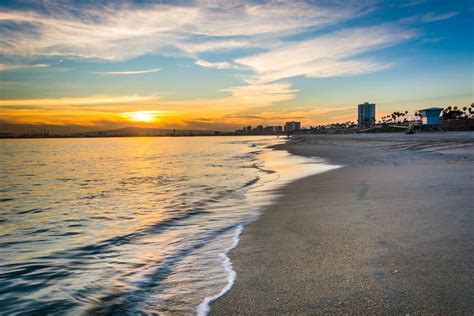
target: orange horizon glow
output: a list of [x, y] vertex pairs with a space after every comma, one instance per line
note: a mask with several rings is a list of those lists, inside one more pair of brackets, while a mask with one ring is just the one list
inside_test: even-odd
[[[357, 121], [357, 104], [316, 104], [309, 106], [290, 107], [286, 109], [273, 109], [269, 107], [274, 101], [265, 98], [249, 101], [249, 96], [253, 95], [255, 91], [234, 91], [232, 95], [219, 98], [215, 98], [187, 100], [167, 100], [156, 95], [97, 95], [73, 97], [0, 100], [0, 121], [2, 131], [6, 132], [15, 131], [22, 128], [27, 131], [37, 128], [50, 128], [54, 130], [58, 128], [67, 128], [72, 132], [79, 130], [103, 130], [126, 127], [142, 127], [172, 129], [216, 130], [231, 131], [246, 126], [264, 125], [269, 126], [284, 125], [286, 121], [301, 121], [303, 126], [313, 126], [351, 121]], [[376, 99], [377, 107], [377, 119], [394, 111], [392, 109], [403, 111], [408, 110], [410, 117], [420, 108], [430, 106], [431, 100], [414, 103], [409, 106], [395, 106], [391, 104], [381, 104]], [[276, 93], [275, 99], [281, 98], [280, 94]], [[20, 124], [18, 128], [11, 125]], [[466, 103], [465, 99], [458, 103]], [[33, 127], [39, 124], [43, 127]]]
[[128, 112], [122, 113], [122, 116], [126, 119], [132, 122], [146, 123], [150, 123], [160, 121], [160, 117], [165, 115], [169, 113], [167, 111], [145, 110], [144, 111], [140, 111]]

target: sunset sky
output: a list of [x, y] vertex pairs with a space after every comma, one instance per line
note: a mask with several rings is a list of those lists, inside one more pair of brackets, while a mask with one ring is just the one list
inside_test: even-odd
[[300, 120], [305, 126], [332, 122], [356, 120], [357, 104], [366, 101], [376, 102], [378, 118], [394, 110], [410, 111], [429, 106], [467, 105], [473, 102], [473, 6], [470, 0], [434, 1], [427, 0], [291, 1], [135, 1], [126, 3], [89, 1], [3, 1], [0, 5], [0, 131], [26, 131], [36, 127], [45, 127], [61, 132], [110, 129], [128, 126], [193, 129], [232, 130], [243, 125], [280, 125], [288, 120]]

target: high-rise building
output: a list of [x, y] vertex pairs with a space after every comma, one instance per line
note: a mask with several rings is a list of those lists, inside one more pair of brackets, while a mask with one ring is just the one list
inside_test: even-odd
[[375, 110], [375, 104], [374, 104], [366, 102], [358, 105], [358, 126], [361, 127], [369, 127], [375, 124], [375, 119], [376, 115]]
[[272, 126], [267, 126], [265, 127], [264, 128], [264, 134], [273, 134], [274, 132], [274, 127]]
[[284, 129], [284, 131], [289, 133], [290, 132], [296, 131], [301, 129], [301, 122], [298, 122], [293, 121], [289, 122], [286, 122]]

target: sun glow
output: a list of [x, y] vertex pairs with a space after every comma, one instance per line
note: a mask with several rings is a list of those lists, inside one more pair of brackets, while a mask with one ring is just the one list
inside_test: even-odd
[[166, 113], [164, 112], [166, 111], [138, 111], [134, 112], [127, 112], [122, 114], [122, 116], [131, 121], [136, 122], [150, 123], [159, 120], [159, 117]]

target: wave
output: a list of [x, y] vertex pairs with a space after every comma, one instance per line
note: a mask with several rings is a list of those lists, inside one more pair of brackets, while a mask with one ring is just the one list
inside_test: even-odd
[[203, 301], [198, 305], [197, 310], [197, 316], [203, 316], [208, 314], [210, 310], [210, 304], [217, 299], [222, 296], [226, 293], [232, 288], [236, 278], [236, 273], [233, 269], [232, 263], [228, 255], [234, 248], [236, 248], [240, 240], [240, 236], [245, 225], [241, 224], [237, 228], [234, 237], [234, 241], [232, 245], [224, 253], [220, 254], [224, 268], [227, 273], [227, 285], [218, 293], [214, 295], [205, 297]]
[[106, 314], [108, 315], [121, 314], [134, 309], [133, 307], [149, 292], [161, 285], [161, 282], [174, 272], [173, 267], [179, 262], [185, 258], [191, 253], [208, 245], [211, 240], [214, 240], [223, 234], [234, 229], [236, 230], [235, 238], [233, 244], [226, 253], [221, 255], [226, 271], [230, 274], [229, 279], [230, 285], [226, 286], [222, 293], [226, 288], [230, 289], [235, 278], [235, 273], [232, 268], [230, 261], [225, 254], [230, 251], [238, 245], [238, 237], [242, 230], [243, 224], [239, 224], [225, 227], [209, 233], [205, 236], [202, 236], [196, 243], [185, 246], [172, 256], [169, 256], [166, 261], [162, 263], [144, 278], [134, 283], [136, 289], [132, 291], [114, 291], [108, 295], [100, 298], [96, 306], [88, 310], [86, 314]]
[[[276, 189], [291, 182], [304, 177], [324, 172], [341, 167], [327, 164], [324, 159], [316, 158], [308, 158], [292, 155], [286, 151], [277, 151], [281, 154], [284, 153], [286, 165], [292, 165], [304, 167], [291, 175], [283, 175], [284, 171], [271, 169], [260, 163], [254, 164], [252, 166], [264, 173], [277, 175], [277, 177], [269, 178], [254, 182], [253, 189], [259, 189], [259, 191], [253, 193], [253, 195], [264, 193], [266, 195], [263, 203], [255, 203], [259, 206], [253, 214], [253, 218], [249, 218], [246, 222], [240, 224], [234, 239], [232, 246], [228, 248], [225, 252], [220, 254], [222, 258], [222, 264], [227, 272], [227, 285], [218, 293], [214, 295], [208, 296], [197, 306], [197, 315], [202, 316], [206, 315], [210, 312], [212, 303], [230, 290], [234, 285], [237, 275], [233, 267], [232, 263], [228, 255], [233, 249], [237, 247], [240, 240], [240, 236], [245, 226], [259, 217], [260, 211], [264, 206], [269, 205], [276, 195], [271, 193], [276, 191]], [[307, 165], [318, 166], [315, 168], [311, 168]], [[275, 160], [281, 159], [281, 157], [274, 157]], [[252, 191], [247, 192], [252, 196]], [[277, 152], [270, 148], [273, 153]]]
[[[172, 140], [152, 138], [143, 152], [135, 153], [134, 141], [116, 139], [116, 147], [108, 147], [109, 139], [100, 146], [90, 146], [90, 140], [79, 140], [77, 145], [87, 154], [84, 159], [79, 156], [71, 164], [52, 166], [44, 171], [40, 178], [22, 181], [25, 193], [12, 191], [1, 201], [0, 221], [3, 226], [3, 238], [0, 249], [0, 284], [5, 285], [0, 291], [0, 303], [8, 313], [111, 314], [176, 313], [206, 315], [212, 302], [232, 288], [237, 277], [227, 254], [237, 246], [244, 226], [258, 217], [260, 209], [274, 198], [273, 189], [288, 179], [279, 169], [281, 162], [267, 164], [276, 158], [283, 160], [285, 164], [304, 164], [284, 157], [265, 147], [269, 142], [254, 141], [257, 146], [251, 147], [252, 141], [236, 142], [221, 142], [221, 138], [206, 139], [204, 144], [196, 144], [184, 138]], [[32, 167], [29, 161], [20, 161], [18, 173], [26, 173]], [[174, 151], [176, 144], [178, 149], [193, 146], [185, 156]], [[150, 162], [145, 164], [136, 164], [136, 155]], [[303, 166], [296, 174], [306, 174], [310, 166]], [[63, 155], [71, 155], [70, 149], [58, 148]], [[166, 158], [155, 159], [160, 151], [167, 154]], [[48, 155], [48, 147], [43, 147], [39, 154]], [[15, 178], [11, 178], [10, 187], [18, 186]], [[133, 152], [133, 158], [123, 153]], [[94, 175], [89, 172], [91, 166], [95, 171]]]

